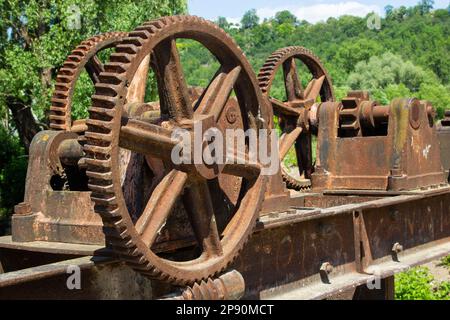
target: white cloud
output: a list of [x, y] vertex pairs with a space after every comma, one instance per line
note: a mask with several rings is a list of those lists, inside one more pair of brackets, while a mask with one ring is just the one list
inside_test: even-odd
[[[321, 21], [324, 21], [331, 17], [339, 17], [343, 15], [349, 15], [363, 17], [372, 11], [382, 15], [382, 8], [376, 5], [370, 5], [354, 1], [339, 2], [341, 3], [327, 4], [323, 3], [304, 6], [290, 6], [266, 7], [257, 9], [257, 14], [261, 19], [273, 17], [278, 12], [284, 10], [289, 10], [300, 20], [305, 20], [309, 22], [314, 23]], [[228, 21], [236, 23], [240, 21], [240, 18], [227, 18]]]

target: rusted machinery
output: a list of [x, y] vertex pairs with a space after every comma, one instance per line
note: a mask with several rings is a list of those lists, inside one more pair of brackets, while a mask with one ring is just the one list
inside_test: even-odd
[[[243, 52], [227, 34], [215, 25], [198, 17], [176, 16], [149, 21], [130, 33], [111, 33], [89, 39], [74, 50], [59, 72], [50, 114], [51, 130], [40, 132], [34, 139], [31, 147], [24, 202], [16, 206], [12, 221], [12, 236], [0, 237], [0, 298], [145, 298], [168, 299], [316, 299], [334, 297], [345, 292], [356, 298], [391, 298], [392, 276], [401, 270], [450, 253], [450, 190], [445, 146], [446, 120], [436, 129], [432, 105], [416, 100], [396, 100], [388, 106], [380, 106], [363, 92], [352, 92], [341, 102], [335, 102], [331, 80], [318, 58], [302, 47], [283, 48], [272, 54], [256, 77]], [[172, 162], [171, 153], [177, 143], [173, 138], [174, 129], [181, 128], [193, 136], [196, 125], [201, 124], [204, 131], [214, 127], [227, 137], [228, 129], [267, 129], [270, 136], [275, 134], [274, 114], [280, 127], [279, 162], [294, 147], [300, 173], [294, 174], [283, 166], [270, 175], [261, 174], [267, 164], [250, 161], [250, 139], [245, 140], [245, 152], [232, 150], [239, 161], [209, 164], [202, 157], [201, 162], [179, 163]], [[191, 88], [186, 84], [176, 43], [179, 38], [198, 41], [216, 57], [220, 68], [206, 88]], [[72, 121], [70, 105], [76, 80], [84, 68], [95, 85], [88, 119]], [[286, 93], [284, 101], [270, 96], [275, 73], [282, 70]], [[145, 95], [149, 72], [154, 72], [160, 102], [147, 102]], [[297, 59], [305, 64], [313, 76], [304, 90], [297, 68]], [[81, 270], [81, 285], [76, 290], [66, 285], [69, 272], [77, 268]], [[104, 65], [95, 54], [106, 48], [115, 48], [108, 61]], [[312, 136], [317, 136], [316, 163], [313, 160]], [[378, 280], [382, 283], [372, 291], [365, 285]]]

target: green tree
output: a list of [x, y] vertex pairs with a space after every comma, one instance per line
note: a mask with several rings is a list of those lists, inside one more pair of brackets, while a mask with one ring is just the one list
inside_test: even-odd
[[350, 39], [344, 42], [340, 45], [338, 50], [336, 54], [336, 59], [346, 72], [349, 72], [353, 70], [358, 62], [363, 61], [367, 61], [370, 57], [375, 56], [381, 54], [384, 50], [383, 46], [378, 42], [374, 40], [362, 38], [363, 39]]
[[275, 21], [279, 24], [289, 24], [294, 25], [298, 24], [298, 21], [295, 15], [288, 10], [282, 10], [284, 11], [277, 12], [275, 15]]
[[450, 92], [449, 88], [439, 83], [422, 83], [418, 92], [417, 93], [417, 97], [421, 99], [430, 101], [436, 109], [439, 118], [443, 118], [445, 110], [450, 108]]
[[388, 5], [384, 7], [384, 10], [387, 18], [388, 17], [392, 14], [394, 7], [392, 5]]
[[2, 220], [10, 214], [13, 206], [23, 200], [24, 186], [27, 164], [27, 159], [24, 153], [24, 149], [21, 147], [17, 137], [10, 134], [9, 133], [4, 126], [0, 126], [0, 206], [0, 220]]
[[[0, 179], [0, 218], [7, 216], [12, 212], [12, 207], [23, 199], [27, 160], [26, 152], [33, 137], [37, 131], [47, 127], [47, 116], [56, 73], [71, 50], [83, 40], [96, 34], [109, 31], [125, 31], [130, 30], [147, 20], [162, 16], [186, 12], [186, 0], [122, 0], [118, 1], [82, 0], [0, 0]], [[89, 90], [93, 88], [88, 77], [81, 77], [77, 89], [78, 95], [90, 98]], [[79, 12], [79, 25], [77, 19], [75, 12]], [[75, 112], [82, 112], [75, 107]]]
[[217, 21], [216, 22], [217, 25], [221, 28], [225, 30], [227, 30], [230, 26], [230, 25], [226, 18], [224, 17], [218, 17]]
[[[10, 112], [13, 120], [9, 130], [16, 130], [23, 145], [28, 148], [32, 138], [37, 131], [45, 127], [46, 116], [50, 103], [56, 72], [63, 62], [68, 53], [83, 40], [95, 34], [112, 30], [123, 31], [131, 30], [136, 26], [149, 19], [161, 16], [185, 12], [186, 8], [185, 0], [162, 0], [158, 1], [148, 0], [141, 1], [133, 0], [108, 1], [92, 0], [49, 0], [45, 1], [35, 0], [0, 0], [0, 112], [4, 115]], [[79, 23], [72, 23], [79, 18]]]
[[257, 26], [259, 22], [259, 17], [258, 17], [255, 9], [250, 9], [252, 10], [248, 10], [243, 16], [241, 20], [241, 25], [242, 29], [249, 29], [253, 28]]
[[387, 52], [380, 56], [371, 57], [368, 61], [362, 61], [357, 64], [353, 73], [350, 74], [348, 80], [349, 85], [354, 89], [360, 88], [363, 89], [376, 89], [385, 88], [391, 84], [398, 84], [403, 83], [410, 91], [417, 91], [423, 82], [429, 82], [438, 81], [436, 77], [431, 73], [426, 71], [422, 68], [413, 64], [411, 61], [405, 61], [399, 56], [389, 52]]
[[434, 1], [432, 0], [421, 0], [418, 5], [419, 13], [422, 15], [426, 14], [430, 12], [434, 5]]

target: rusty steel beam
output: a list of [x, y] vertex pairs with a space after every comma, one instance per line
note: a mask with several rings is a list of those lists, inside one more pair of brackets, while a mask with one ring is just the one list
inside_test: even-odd
[[[260, 299], [322, 299], [331, 297], [344, 290], [352, 289], [380, 279], [384, 279], [413, 266], [450, 254], [450, 186], [395, 195], [393, 193], [357, 196], [312, 194], [304, 195], [302, 206], [289, 212], [266, 215], [260, 218], [256, 230], [248, 243], [231, 267], [241, 273], [245, 282], [245, 293], [243, 298]], [[150, 282], [155, 291], [146, 298], [157, 298], [176, 293], [176, 287], [160, 287], [157, 282]], [[72, 293], [66, 292], [65, 297], [70, 298]], [[13, 285], [9, 290], [16, 292]], [[112, 263], [111, 268], [117, 268]], [[91, 297], [91, 293], [85, 295]]]
[[[373, 280], [375, 276], [382, 279], [413, 266], [450, 254], [450, 189], [448, 188], [424, 191], [420, 194], [402, 195], [380, 198], [360, 203], [351, 203], [329, 208], [301, 208], [294, 213], [274, 215], [261, 218], [259, 227], [233, 267], [242, 273], [246, 282], [246, 298], [275, 299], [281, 298], [298, 299], [322, 299], [337, 293], [343, 289], [357, 286]], [[324, 274], [322, 267], [325, 262], [333, 267], [331, 272]], [[393, 248], [398, 242], [403, 248], [402, 252], [394, 252]], [[348, 201], [352, 202], [352, 197], [347, 197]]]

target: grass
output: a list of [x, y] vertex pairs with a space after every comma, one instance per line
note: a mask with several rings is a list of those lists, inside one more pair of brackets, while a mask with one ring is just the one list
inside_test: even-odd
[[448, 256], [447, 256], [441, 259], [441, 260], [440, 264], [445, 267], [449, 269], [450, 269], [450, 255]]
[[[438, 282], [434, 278], [430, 273], [429, 269], [425, 267], [416, 267], [395, 276], [395, 298], [398, 300], [450, 300], [450, 282], [446, 281]], [[446, 257], [448, 263], [450, 258]]]

